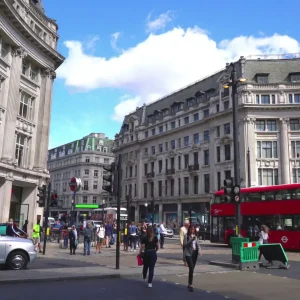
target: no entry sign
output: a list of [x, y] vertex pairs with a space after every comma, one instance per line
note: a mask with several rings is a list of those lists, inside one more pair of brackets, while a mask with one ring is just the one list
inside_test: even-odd
[[69, 184], [70, 188], [71, 191], [76, 192], [74, 191], [79, 191], [82, 185], [81, 180], [80, 178], [73, 177], [70, 182]]

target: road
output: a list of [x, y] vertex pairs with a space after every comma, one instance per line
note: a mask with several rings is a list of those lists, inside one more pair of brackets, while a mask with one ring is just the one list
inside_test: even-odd
[[102, 280], [91, 280], [77, 281], [25, 284], [18, 284], [17, 290], [14, 285], [0, 285], [1, 295], [1, 299], [6, 300], [20, 300], [20, 291], [22, 291], [22, 295], [26, 295], [25, 299], [35, 299], [39, 294], [38, 298], [42, 298], [44, 300], [51, 300], [59, 298], [64, 299], [80, 300], [85, 299], [111, 299], [115, 300], [136, 299], [150, 300], [157, 299], [164, 299], [181, 300], [188, 296], [189, 300], [203, 299], [208, 300], [224, 300], [224, 296], [214, 293], [207, 293], [206, 291], [196, 290], [192, 293], [188, 291], [186, 285], [178, 285], [164, 281], [159, 279], [153, 283], [153, 288], [149, 289], [143, 281], [138, 279], [107, 279]]

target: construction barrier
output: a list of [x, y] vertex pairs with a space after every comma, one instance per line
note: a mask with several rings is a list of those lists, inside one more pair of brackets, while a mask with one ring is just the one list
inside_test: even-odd
[[[275, 269], [279, 268], [288, 269], [290, 268], [290, 265], [288, 265], [288, 258], [281, 244], [277, 243], [278, 244], [267, 244], [259, 245], [259, 249], [261, 253], [268, 262], [269, 263], [265, 266], [269, 269]], [[282, 263], [278, 266], [275, 265], [274, 262], [279, 262]]]
[[232, 262], [240, 262], [240, 255], [241, 247], [242, 243], [247, 243], [249, 242], [249, 238], [233, 237], [231, 237], [232, 252]]
[[241, 244], [240, 251], [240, 270], [255, 270], [259, 269], [259, 263], [258, 259], [259, 255], [259, 243], [255, 242], [245, 242]]

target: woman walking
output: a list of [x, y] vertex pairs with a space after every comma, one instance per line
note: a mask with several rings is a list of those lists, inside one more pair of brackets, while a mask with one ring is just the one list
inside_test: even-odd
[[73, 225], [71, 231], [69, 232], [70, 248], [70, 255], [75, 255], [76, 247], [77, 249], [78, 239], [78, 233], [76, 229], [76, 227], [77, 226]]
[[[259, 234], [259, 244], [268, 244], [269, 234], [269, 229], [266, 225], [262, 225], [261, 228], [261, 230]], [[262, 255], [261, 251], [259, 251], [259, 260], [260, 260]]]
[[148, 226], [146, 230], [146, 235], [142, 237], [140, 252], [140, 256], [143, 257], [143, 278], [146, 283], [147, 274], [149, 269], [148, 280], [148, 287], [152, 289], [152, 282], [154, 274], [154, 270], [157, 259], [157, 255], [156, 252], [158, 251], [159, 247], [158, 240], [154, 233], [152, 226]]
[[198, 255], [199, 253], [201, 256], [201, 250], [196, 235], [196, 231], [194, 226], [189, 226], [187, 233], [184, 237], [183, 247], [184, 249], [184, 256], [189, 269], [188, 286], [189, 291], [193, 292], [193, 279], [194, 269], [197, 261]]

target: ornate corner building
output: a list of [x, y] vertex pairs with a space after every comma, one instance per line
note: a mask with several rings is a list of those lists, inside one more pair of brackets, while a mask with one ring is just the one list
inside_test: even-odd
[[[57, 193], [60, 204], [58, 208], [51, 210], [51, 215], [56, 218], [60, 218], [67, 217], [70, 213], [73, 194], [70, 190], [69, 184], [72, 177], [80, 178], [82, 182], [82, 189], [76, 193], [75, 204], [96, 204], [109, 206], [111, 202], [111, 197], [102, 189], [103, 177], [106, 173], [103, 169], [103, 165], [110, 164], [114, 161], [114, 156], [112, 152], [113, 140], [106, 138], [104, 133], [92, 133], [83, 138], [55, 148], [48, 151], [48, 167], [51, 177], [52, 187]], [[78, 221], [82, 221], [91, 215], [91, 210], [85, 209], [80, 210], [76, 210]]]
[[50, 177], [47, 168], [47, 160], [50, 117], [52, 98], [52, 87], [55, 76], [55, 70], [64, 62], [64, 57], [57, 52], [58, 28], [56, 22], [45, 15], [41, 0], [0, 0], [0, 222], [5, 222], [12, 218], [20, 219], [21, 226], [25, 219], [29, 219], [29, 228], [32, 228], [33, 222], [43, 215], [43, 210], [37, 207], [37, 186], [44, 183]]
[[[120, 132], [115, 136], [114, 153], [122, 155], [122, 200], [125, 201], [126, 195], [131, 195], [131, 215], [137, 222], [151, 214], [154, 200], [154, 222], [163, 220], [170, 224], [182, 222], [190, 209], [202, 222], [208, 219], [209, 202], [213, 193], [222, 188], [224, 179], [233, 177], [233, 163], [232, 108], [231, 89], [222, 88], [230, 75], [230, 67], [228, 64], [225, 69], [148, 105], [144, 104], [125, 117]], [[245, 78], [246, 82], [240, 84], [238, 88], [238, 114], [239, 160], [240, 172], [243, 186], [272, 185], [300, 182], [300, 54], [278, 56], [242, 57], [235, 63], [239, 78]]]

